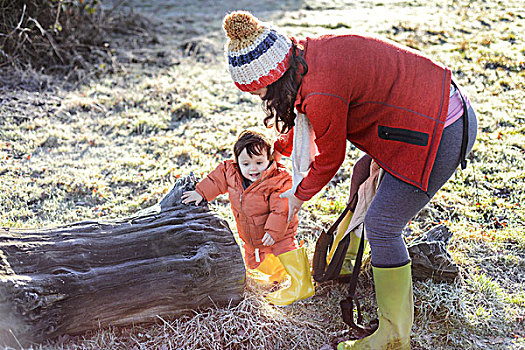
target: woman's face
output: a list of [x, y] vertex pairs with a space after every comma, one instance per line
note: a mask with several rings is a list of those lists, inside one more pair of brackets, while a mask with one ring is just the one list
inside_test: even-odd
[[249, 92], [253, 95], [256, 95], [260, 97], [262, 100], [265, 95], [267, 91], [267, 87], [263, 87], [263, 88], [253, 91]]
[[250, 157], [247, 152], [246, 148], [238, 155], [238, 165], [243, 176], [250, 181], [253, 182], [259, 179], [264, 171], [268, 168], [270, 162], [267, 155], [266, 150], [262, 150], [260, 155], [256, 155], [254, 154]]

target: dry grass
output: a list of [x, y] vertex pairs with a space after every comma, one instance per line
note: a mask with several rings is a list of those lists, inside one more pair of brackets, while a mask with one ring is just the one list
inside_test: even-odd
[[[414, 349], [525, 349], [525, 276], [525, 217], [524, 204], [525, 150], [524, 110], [525, 86], [523, 26], [525, 21], [520, 1], [482, 2], [464, 1], [457, 2], [421, 1], [402, 3], [316, 1], [253, 5], [221, 2], [187, 16], [193, 5], [190, 1], [173, 7], [154, 3], [161, 11], [137, 5], [137, 10], [171, 13], [171, 17], [162, 19], [163, 43], [129, 51], [120, 70], [65, 92], [55, 80], [39, 93], [2, 88], [0, 112], [0, 226], [20, 227], [57, 225], [101, 216], [111, 218], [128, 215], [157, 202], [180, 174], [204, 174], [213, 169], [218, 162], [231, 155], [231, 146], [242, 128], [261, 128], [262, 113], [255, 98], [235, 90], [223, 61], [220, 21], [224, 12], [244, 5], [264, 19], [273, 19], [292, 35], [313, 35], [329, 31], [337, 33], [356, 31], [382, 35], [420, 49], [451, 67], [479, 113], [478, 139], [469, 168], [456, 174], [409, 226], [415, 237], [442, 221], [455, 233], [449, 249], [462, 274], [453, 284], [414, 281], [415, 313], [412, 345]], [[136, 325], [124, 328], [101, 329], [84, 335], [57, 339], [33, 349], [325, 349], [350, 335], [341, 318], [338, 304], [345, 294], [344, 286], [333, 284], [318, 285], [315, 297], [282, 310], [270, 307], [261, 296], [267, 289], [248, 279], [244, 300], [239, 305], [213, 308], [172, 320], [159, 318], [155, 325]], [[301, 214], [300, 239], [304, 239], [311, 257], [318, 229], [330, 223], [342, 208], [349, 188], [349, 169], [360, 153], [349, 145], [347, 161], [324, 191], [307, 203]], [[364, 297], [366, 319], [374, 316], [375, 305], [370, 275], [363, 275], [360, 291]], [[226, 199], [221, 197], [211, 207], [235, 227]], [[273, 137], [273, 131], [258, 129]]]
[[[271, 290], [271, 285], [262, 285], [248, 278], [246, 296], [239, 304], [196, 311], [191, 314], [171, 320], [159, 316], [156, 324], [137, 325], [100, 330], [76, 337], [63, 336], [48, 344], [33, 347], [37, 349], [212, 349], [315, 349], [324, 345], [330, 346], [331, 339], [338, 339], [347, 332], [341, 330], [342, 326], [338, 314], [338, 302], [344, 295], [344, 288], [329, 283], [317, 289], [317, 296], [285, 308], [275, 308], [265, 301], [262, 294]], [[320, 312], [312, 315], [312, 307], [319, 308]]]

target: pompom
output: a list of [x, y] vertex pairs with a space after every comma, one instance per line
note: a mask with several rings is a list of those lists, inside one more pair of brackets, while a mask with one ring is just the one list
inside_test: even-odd
[[244, 11], [235, 11], [225, 16], [223, 22], [223, 27], [228, 37], [232, 40], [241, 40], [245, 38], [249, 37], [256, 33], [260, 29], [260, 25], [258, 19], [248, 12]]

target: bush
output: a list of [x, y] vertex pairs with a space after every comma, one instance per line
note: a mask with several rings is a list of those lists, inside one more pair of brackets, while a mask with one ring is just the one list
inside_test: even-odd
[[104, 60], [108, 55], [109, 46], [105, 40], [104, 22], [106, 17], [98, 0], [0, 0], [0, 68], [12, 67], [17, 68], [31, 67], [44, 70], [49, 73], [66, 71], [78, 67], [86, 69], [92, 64]]

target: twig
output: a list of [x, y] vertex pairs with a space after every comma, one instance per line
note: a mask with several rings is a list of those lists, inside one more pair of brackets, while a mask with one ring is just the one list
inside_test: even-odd
[[[1, 35], [5, 37], [0, 46], [3, 47], [8, 39], [14, 35], [14, 33], [20, 30], [22, 31], [19, 35], [19, 36], [25, 32], [25, 28], [23, 31], [21, 28], [25, 14], [26, 8], [26, 4], [24, 4], [23, 7], [21, 16], [17, 26], [6, 35], [3, 34]], [[16, 49], [13, 51], [13, 55], [11, 56], [14, 56], [18, 50], [20, 46], [21, 45], [17, 45]], [[2, 50], [0, 50], [3, 56], [7, 58], [9, 58], [9, 56]]]
[[25, 13], [26, 8], [26, 4], [24, 4], [23, 7], [23, 9], [21, 17], [19, 22], [17, 26], [13, 31], [13, 32], [17, 30], [18, 29], [20, 29], [21, 25], [22, 24]]
[[17, 338], [11, 329], [9, 329], [9, 331], [17, 343], [20, 347], [20, 349], [23, 349], [23, 346], [22, 345]]
[[58, 22], [61, 10], [61, 8], [62, 0], [60, 0], [57, 6], [58, 8], [56, 17], [54, 27], [55, 32], [58, 27], [59, 22]]
[[29, 20], [35, 23], [35, 24], [41, 32], [41, 34], [47, 38], [53, 49], [58, 58], [60, 59], [63, 64], [67, 64], [66, 63], [60, 54], [57, 48], [53, 38], [51, 37], [47, 31], [43, 29], [39, 22], [35, 19], [31, 17], [30, 16]]
[[175, 333], [177, 333], [177, 331], [173, 328], [174, 327], [170, 324], [160, 316], [159, 315], [155, 315], [167, 326]]

